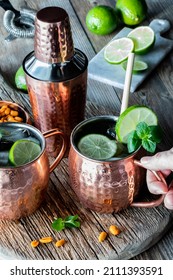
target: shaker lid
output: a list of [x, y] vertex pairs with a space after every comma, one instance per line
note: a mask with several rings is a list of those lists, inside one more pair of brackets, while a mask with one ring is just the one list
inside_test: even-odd
[[35, 34], [34, 45], [35, 57], [39, 60], [46, 63], [57, 63], [64, 62], [69, 60], [73, 57], [74, 53], [74, 49], [72, 36], [70, 23], [68, 14], [65, 10], [59, 7], [46, 7], [37, 12], [35, 22]]

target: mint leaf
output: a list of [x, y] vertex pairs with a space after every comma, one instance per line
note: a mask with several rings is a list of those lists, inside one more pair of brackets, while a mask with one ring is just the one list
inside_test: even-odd
[[142, 139], [142, 147], [149, 152], [154, 153], [156, 149], [156, 142], [155, 142], [148, 138], [149, 139]]
[[65, 228], [65, 224], [63, 219], [61, 218], [57, 218], [57, 219], [53, 221], [52, 226], [53, 229], [57, 231], [60, 231], [64, 229]]
[[128, 136], [127, 143], [128, 152], [131, 153], [138, 149], [140, 146], [142, 141], [139, 138], [136, 131], [131, 131], [133, 132], [130, 132]]
[[162, 138], [162, 131], [160, 126], [150, 126], [151, 136], [152, 134], [152, 140], [157, 143], [160, 143]]
[[74, 215], [76, 216], [70, 216], [66, 217], [64, 221], [65, 223], [65, 227], [71, 228], [74, 227], [80, 227], [80, 223], [81, 222], [77, 221], [79, 217], [77, 216], [79, 215]]
[[136, 132], [139, 138], [142, 139], [148, 138], [151, 134], [151, 131], [149, 126], [144, 122], [141, 122], [137, 124], [136, 128]]
[[64, 228], [80, 227], [80, 222], [78, 220], [78, 215], [74, 215], [76, 216], [68, 216], [64, 219], [61, 218], [57, 218], [57, 219], [53, 221], [52, 226], [53, 229], [57, 231], [60, 231], [66, 229]]

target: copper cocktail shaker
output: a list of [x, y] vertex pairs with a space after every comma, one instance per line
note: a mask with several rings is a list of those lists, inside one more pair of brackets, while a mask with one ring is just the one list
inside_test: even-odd
[[[23, 66], [26, 76], [26, 80], [31, 104], [32, 108], [35, 126], [42, 132], [59, 127], [70, 139], [70, 134], [75, 125], [84, 119], [85, 106], [86, 102], [87, 78], [87, 72], [88, 60], [84, 53], [78, 49], [74, 48], [73, 43], [70, 24], [69, 17], [64, 9], [57, 7], [47, 7], [37, 12], [35, 26], [34, 51], [28, 54], [23, 61]], [[47, 143], [47, 152], [51, 155], [55, 156], [59, 151], [59, 146], [58, 139], [50, 139]]]

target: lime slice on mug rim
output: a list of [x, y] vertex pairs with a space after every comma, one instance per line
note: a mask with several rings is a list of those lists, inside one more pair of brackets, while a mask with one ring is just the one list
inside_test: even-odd
[[158, 120], [156, 114], [149, 108], [145, 106], [135, 105], [128, 107], [119, 117], [117, 121], [115, 129], [117, 137], [119, 142], [126, 144], [127, 144], [128, 134], [136, 129], [137, 124], [141, 122], [145, 122], [146, 124], [150, 126], [155, 125], [155, 126], [158, 125]]

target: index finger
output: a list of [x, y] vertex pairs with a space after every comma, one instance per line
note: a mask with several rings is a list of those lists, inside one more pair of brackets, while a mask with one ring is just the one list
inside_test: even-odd
[[173, 170], [173, 148], [170, 149], [170, 150], [162, 152], [160, 152], [154, 155], [155, 156], [145, 157], [141, 158], [141, 163], [145, 168], [157, 171], [162, 170]]
[[152, 171], [148, 170], [147, 171], [147, 176], [146, 176], [148, 188], [151, 193], [156, 194], [166, 194], [168, 190], [168, 189], [167, 185], [163, 182], [158, 180], [155, 175], [154, 175]]

